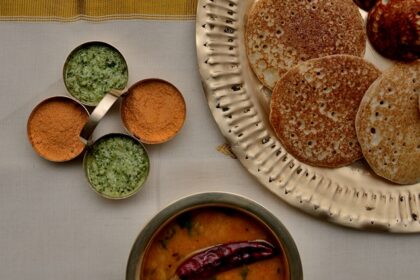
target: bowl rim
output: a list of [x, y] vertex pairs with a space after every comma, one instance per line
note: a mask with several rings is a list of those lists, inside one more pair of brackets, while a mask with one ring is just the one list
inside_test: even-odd
[[204, 192], [181, 198], [170, 204], [154, 216], [139, 233], [131, 249], [127, 263], [126, 270], [126, 280], [140, 280], [139, 275], [142, 259], [150, 241], [157, 231], [158, 231], [174, 217], [188, 210], [209, 206], [223, 206], [235, 208], [259, 219], [269, 228], [281, 244], [284, 253], [289, 267], [290, 280], [303, 280], [303, 273], [301, 259], [296, 245], [292, 237], [286, 228], [280, 221], [280, 220], [264, 207], [256, 202], [244, 196], [226, 192]]

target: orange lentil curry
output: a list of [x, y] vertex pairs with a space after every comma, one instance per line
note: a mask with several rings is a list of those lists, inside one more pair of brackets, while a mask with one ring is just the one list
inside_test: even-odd
[[219, 273], [207, 280], [284, 280], [289, 279], [289, 275], [287, 262], [276, 239], [271, 232], [261, 223], [254, 218], [242, 212], [228, 208], [216, 207], [207, 207], [205, 208], [189, 211], [179, 216], [159, 231], [152, 240], [149, 245], [143, 260], [140, 280], [168, 280], [174, 275], [178, 267], [185, 258], [198, 250], [219, 244], [242, 241], [259, 240], [264, 240], [274, 244], [279, 253], [274, 257], [238, 267]]

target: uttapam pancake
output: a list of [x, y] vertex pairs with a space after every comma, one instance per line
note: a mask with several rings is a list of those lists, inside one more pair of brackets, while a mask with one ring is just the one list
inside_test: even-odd
[[358, 8], [351, 0], [316, 0], [311, 1], [283, 0], [259, 0], [254, 4], [249, 13], [246, 24], [245, 37], [246, 50], [249, 62], [258, 79], [267, 87], [272, 89], [281, 76], [300, 62], [315, 58], [337, 54], [345, 54], [359, 56], [363, 56], [365, 52], [366, 38], [364, 23]]
[[274, 130], [285, 149], [300, 161], [315, 166], [328, 167], [332, 168], [347, 165], [361, 158], [362, 154], [361, 149], [358, 143], [355, 128], [355, 117], [363, 96], [368, 88], [378, 77], [380, 73], [372, 64], [359, 57], [344, 55], [335, 55], [306, 61], [296, 66], [286, 73], [277, 83], [273, 91], [270, 106], [270, 121]]
[[376, 174], [398, 184], [410, 184], [420, 182], [420, 112], [418, 103], [420, 91], [420, 61], [407, 64], [397, 64], [385, 72], [369, 89], [363, 99], [356, 120], [357, 135], [365, 158]]

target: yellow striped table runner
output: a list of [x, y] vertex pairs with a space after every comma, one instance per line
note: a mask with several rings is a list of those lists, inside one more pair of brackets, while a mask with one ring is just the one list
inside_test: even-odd
[[0, 20], [29, 21], [69, 21], [84, 20], [97, 21], [117, 19], [152, 19], [187, 20], [195, 18], [197, 0], [0, 0]]

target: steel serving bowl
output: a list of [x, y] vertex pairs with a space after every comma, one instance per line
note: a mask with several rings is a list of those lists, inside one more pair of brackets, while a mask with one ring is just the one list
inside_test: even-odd
[[168, 206], [157, 214], [142, 230], [133, 244], [129, 257], [126, 270], [126, 280], [141, 280], [140, 275], [145, 254], [151, 242], [157, 233], [166, 225], [172, 221], [181, 214], [191, 210], [207, 207], [223, 207], [230, 208], [250, 216], [261, 222], [268, 229], [269, 229], [280, 245], [287, 261], [290, 278], [290, 280], [303, 280], [302, 266], [298, 250], [293, 239], [283, 224], [271, 213], [263, 207], [250, 199], [230, 193], [213, 192], [211, 193], [202, 193], [186, 197], [175, 202]]

